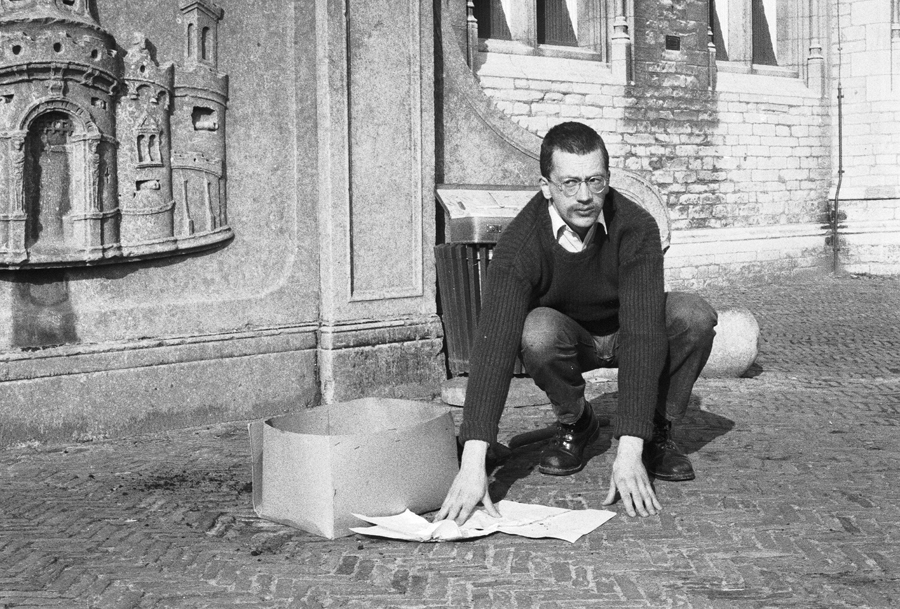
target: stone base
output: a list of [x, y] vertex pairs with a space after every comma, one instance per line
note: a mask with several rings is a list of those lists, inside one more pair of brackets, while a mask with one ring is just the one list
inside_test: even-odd
[[266, 417], [317, 404], [318, 388], [315, 376], [315, 334], [311, 330], [219, 336], [109, 346], [69, 347], [17, 355], [16, 359], [4, 362], [8, 380], [0, 383], [0, 447], [28, 442], [83, 441], [227, 421]]
[[440, 322], [437, 318], [409, 323], [363, 323], [345, 326], [323, 327], [320, 331], [318, 361], [322, 402], [328, 404], [364, 397], [387, 397], [407, 399], [429, 399], [436, 397], [438, 387], [446, 375]]

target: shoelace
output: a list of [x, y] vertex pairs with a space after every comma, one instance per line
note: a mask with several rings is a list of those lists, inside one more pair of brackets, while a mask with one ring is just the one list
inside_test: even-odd
[[556, 434], [553, 440], [557, 443], [570, 442], [574, 441], [574, 435], [575, 431], [573, 425], [567, 425], [558, 423]]

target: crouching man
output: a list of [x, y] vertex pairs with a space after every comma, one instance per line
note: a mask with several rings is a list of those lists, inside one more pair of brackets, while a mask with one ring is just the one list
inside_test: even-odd
[[694, 479], [692, 464], [671, 439], [671, 426], [684, 416], [692, 388], [710, 354], [717, 320], [715, 310], [698, 295], [664, 291], [663, 256], [657, 224], [650, 213], [609, 186], [609, 158], [602, 138], [585, 124], [570, 122], [555, 126], [545, 135], [540, 152], [540, 190], [504, 231], [493, 252], [472, 358], [460, 436], [464, 446], [459, 472], [435, 520], [450, 518], [462, 525], [480, 501], [491, 515], [498, 515], [489, 495], [485, 458], [489, 445], [495, 442], [517, 355], [521, 354], [527, 372], [548, 396], [557, 419], [556, 433], [540, 456], [539, 472], [551, 475], [569, 475], [583, 469], [585, 448], [598, 438], [600, 425], [590, 403], [585, 400], [583, 372], [602, 367], [618, 367], [618, 409], [614, 431], [618, 445], [604, 506], [613, 503], [618, 493], [629, 516], [656, 514], [661, 508], [647, 473], [667, 482]]

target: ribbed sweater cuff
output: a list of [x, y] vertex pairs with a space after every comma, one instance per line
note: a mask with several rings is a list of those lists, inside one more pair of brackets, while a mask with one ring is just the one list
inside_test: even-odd
[[481, 440], [493, 444], [496, 442], [498, 433], [498, 426], [486, 421], [468, 421], [464, 420], [460, 426], [459, 435], [459, 441], [464, 444], [467, 440]]
[[652, 421], [632, 418], [617, 417], [613, 435], [617, 439], [624, 435], [639, 437], [648, 442], [652, 438], [653, 430], [653, 426]]

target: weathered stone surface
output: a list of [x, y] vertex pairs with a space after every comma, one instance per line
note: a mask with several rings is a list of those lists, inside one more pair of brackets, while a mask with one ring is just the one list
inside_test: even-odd
[[730, 308], [718, 312], [718, 321], [713, 348], [708, 361], [701, 374], [705, 378], [717, 378], [740, 377], [752, 366], [758, 354], [760, 330], [757, 320], [749, 310], [744, 308]]
[[[121, 244], [148, 239], [161, 248], [173, 230], [175, 247], [192, 243], [184, 206], [169, 209], [163, 204], [184, 195], [186, 179], [194, 238], [217, 237], [226, 224], [238, 236], [226, 246], [174, 260], [48, 270], [21, 269], [0, 278], [0, 395], [0, 428], [18, 441], [102, 435], [275, 413], [292, 403], [318, 403], [323, 386], [333, 393], [416, 395], [436, 392], [444, 370], [439, 332], [412, 336], [365, 328], [350, 331], [354, 345], [323, 346], [315, 342], [330, 330], [375, 323], [384, 327], [428, 325], [436, 314], [432, 252], [434, 240], [433, 34], [431, 1], [353, 3], [346, 13], [333, 3], [304, 0], [215, 0], [189, 0], [2, 1], [0, 15], [48, 9], [55, 14], [32, 27], [9, 24], [10, 40], [0, 65], [39, 59], [39, 72], [11, 70], [0, 81], [2, 120], [19, 115], [31, 99], [58, 98], [89, 105], [89, 114], [103, 126], [97, 154], [110, 160], [110, 181], [100, 190], [102, 208], [82, 219], [86, 226], [117, 213], [103, 202], [118, 197], [122, 209]], [[296, 356], [296, 346], [243, 338], [256, 333], [303, 333], [312, 339]], [[191, 347], [168, 347], [174, 340], [189, 345], [214, 345], [199, 364]], [[15, 240], [17, 232], [0, 230], [0, 251]], [[12, 163], [3, 142], [0, 133], [0, 167]], [[77, 23], [57, 19], [59, 11], [83, 15]], [[227, 176], [228, 211], [216, 205], [227, 194], [218, 176]], [[51, 37], [30, 39], [21, 32], [29, 28]], [[116, 236], [108, 233], [79, 233], [92, 239]], [[79, 36], [85, 26], [94, 29], [91, 41]], [[54, 60], [78, 60], [87, 71]], [[231, 357], [233, 342], [248, 347]], [[113, 76], [121, 81], [120, 90], [110, 91]], [[166, 138], [150, 139], [158, 125]], [[0, 187], [13, 174], [0, 172]], [[134, 198], [137, 181], [146, 187]], [[21, 54], [11, 52], [21, 37]]]

